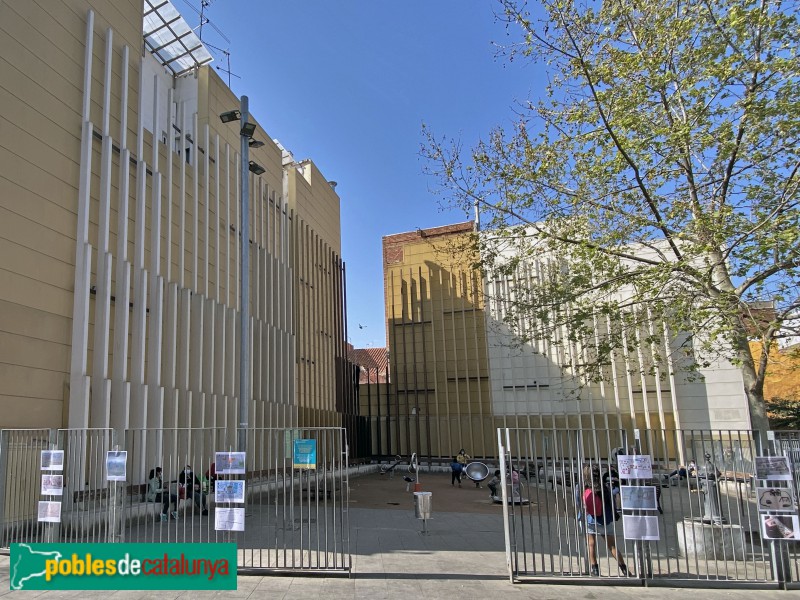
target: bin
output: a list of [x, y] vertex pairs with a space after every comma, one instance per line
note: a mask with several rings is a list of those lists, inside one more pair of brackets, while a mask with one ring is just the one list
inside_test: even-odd
[[431, 518], [432, 502], [432, 492], [414, 492], [414, 505], [416, 518], [426, 520]]

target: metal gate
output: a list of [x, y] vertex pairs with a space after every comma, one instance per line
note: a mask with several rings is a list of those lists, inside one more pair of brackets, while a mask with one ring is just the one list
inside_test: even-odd
[[[754, 479], [754, 457], [783, 453], [783, 448], [770, 437], [767, 447], [757, 450], [750, 431], [580, 430], [498, 429], [498, 447], [500, 456], [507, 557], [511, 580], [557, 579], [563, 581], [611, 580], [616, 584], [713, 585], [739, 583], [792, 588], [800, 577], [800, 541], [768, 539], [763, 520], [770, 514], [758, 511], [756, 490], [761, 486], [774, 486], [797, 499], [797, 492], [792, 481], [766, 482]], [[605, 526], [606, 535], [589, 535], [582, 497], [592, 468], [597, 467], [608, 485], [616, 520]], [[652, 460], [652, 479], [617, 479], [616, 455], [649, 455]], [[598, 572], [593, 575], [590, 562], [593, 544]], [[784, 518], [785, 523], [797, 523], [796, 503], [794, 513]], [[625, 566], [620, 567], [612, 548]], [[685, 468], [696, 461], [696, 470]]]
[[[276, 571], [350, 573], [351, 565], [347, 503], [348, 488], [346, 431], [336, 428], [248, 429], [244, 461], [231, 469], [239, 473], [230, 474], [215, 461], [216, 454], [237, 452], [236, 433], [225, 429], [205, 428], [201, 429], [130, 429], [119, 435], [111, 429], [50, 430], [0, 430], [0, 548], [8, 548], [13, 542], [180, 542], [201, 543], [236, 542], [239, 573]], [[162, 469], [164, 494], [158, 501], [148, 500], [148, 484], [158, 466]], [[41, 452], [62, 461], [59, 469], [44, 470]], [[294, 449], [298, 440], [314, 451], [299, 463]], [[108, 480], [114, 469], [121, 469], [118, 482]]]

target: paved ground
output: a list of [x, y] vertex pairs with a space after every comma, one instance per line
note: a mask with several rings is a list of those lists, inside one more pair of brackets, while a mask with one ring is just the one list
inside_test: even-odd
[[741, 599], [756, 597], [764, 600], [798, 598], [797, 592], [709, 589], [644, 588], [640, 586], [614, 586], [600, 580], [588, 585], [515, 584], [509, 582], [506, 568], [501, 517], [502, 507], [491, 503], [487, 489], [476, 489], [473, 483], [466, 481], [461, 489], [451, 486], [449, 474], [421, 475], [423, 490], [433, 492], [433, 519], [427, 522], [427, 534], [422, 534], [422, 522], [414, 519], [412, 498], [400, 473], [391, 479], [377, 474], [351, 479], [351, 507], [349, 511], [353, 565], [352, 577], [240, 576], [237, 591], [213, 593], [187, 592], [12, 592], [8, 591], [9, 561], [7, 556], [0, 557], [0, 595], [10, 598], [35, 597], [44, 599], [102, 597], [168, 600], [179, 597], [197, 599], [217, 597], [262, 599], [349, 598], [380, 599], [385, 598], [488, 600], [494, 598], [534, 598], [546, 600], [597, 599], [612, 595], [621, 600], [647, 600], [653, 598], [683, 600], [690, 593], [694, 600]]

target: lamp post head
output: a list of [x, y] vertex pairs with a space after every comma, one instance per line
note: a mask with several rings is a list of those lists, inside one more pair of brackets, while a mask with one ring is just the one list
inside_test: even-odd
[[220, 114], [220, 118], [223, 123], [227, 123], [241, 119], [241, 112], [238, 110], [230, 110], [232, 111], [227, 111]]
[[260, 175], [264, 173], [265, 172], [265, 168], [253, 161], [249, 161], [249, 170], [256, 175]]
[[251, 138], [255, 132], [256, 128], [256, 124], [253, 122], [247, 122], [242, 125], [241, 131], [241, 135], [246, 137]]

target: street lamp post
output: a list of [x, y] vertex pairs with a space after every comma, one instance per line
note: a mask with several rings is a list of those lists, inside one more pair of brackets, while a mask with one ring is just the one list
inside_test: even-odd
[[240, 328], [241, 332], [240, 349], [240, 365], [239, 374], [240, 386], [239, 409], [238, 452], [246, 452], [247, 446], [247, 434], [249, 410], [249, 369], [250, 365], [249, 322], [249, 143], [252, 136], [252, 129], [249, 137], [246, 133], [249, 115], [249, 98], [244, 94], [240, 100], [241, 122], [242, 126], [240, 136], [241, 150], [240, 181], [240, 232], [241, 246], [240, 269]]
[[247, 96], [241, 96], [240, 110], [230, 110], [219, 115], [223, 123], [241, 121], [240, 134], [241, 154], [240, 177], [240, 224], [239, 231], [241, 243], [240, 266], [240, 350], [239, 373], [240, 385], [239, 408], [239, 426], [237, 432], [237, 449], [241, 452], [246, 452], [250, 393], [250, 385], [249, 294], [250, 290], [249, 277], [249, 171], [259, 176], [266, 171], [262, 166], [249, 159], [249, 147], [259, 148], [265, 144], [252, 138], [257, 124], [249, 122], [249, 101]]

